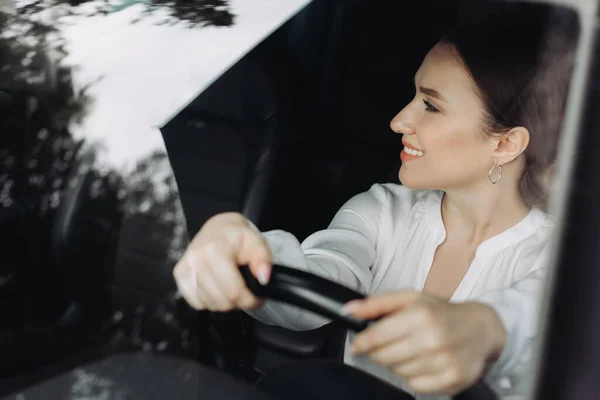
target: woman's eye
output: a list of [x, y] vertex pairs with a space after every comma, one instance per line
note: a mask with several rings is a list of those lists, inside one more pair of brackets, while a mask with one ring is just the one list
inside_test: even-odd
[[439, 110], [428, 101], [427, 100], [423, 100], [424, 103], [426, 108], [426, 111], [431, 112], [439, 112]]

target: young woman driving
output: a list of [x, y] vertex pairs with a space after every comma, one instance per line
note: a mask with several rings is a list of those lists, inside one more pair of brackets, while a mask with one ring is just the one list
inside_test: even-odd
[[542, 210], [547, 197], [547, 174], [556, 157], [558, 139], [572, 64], [573, 45], [564, 34], [549, 32], [545, 12], [521, 10], [496, 13], [472, 23], [457, 26], [429, 51], [414, 77], [415, 97], [391, 120], [391, 130], [403, 136], [402, 165], [398, 174], [402, 185], [378, 184], [349, 200], [334, 217], [329, 227], [300, 242], [290, 233], [282, 231], [260, 232], [239, 213], [226, 213], [215, 216], [202, 227], [173, 272], [182, 296], [196, 309], [220, 311], [242, 308], [261, 321], [296, 330], [315, 329], [328, 320], [292, 307], [255, 298], [245, 286], [237, 266], [247, 263], [259, 281], [268, 282], [271, 262], [306, 270], [369, 295], [366, 300], [347, 304], [348, 311], [361, 318], [383, 318], [358, 336], [348, 334], [345, 362], [409, 392], [421, 394], [456, 394], [483, 377], [502, 395], [512, 394], [526, 370], [527, 359], [537, 333], [537, 317], [553, 227], [553, 219]]

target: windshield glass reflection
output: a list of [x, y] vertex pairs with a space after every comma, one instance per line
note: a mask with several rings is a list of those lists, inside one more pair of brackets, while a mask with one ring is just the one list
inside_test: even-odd
[[[308, 2], [304, 0], [272, 5], [268, 14], [244, 1], [216, 1], [170, 2], [69, 2], [57, 1], [3, 2], [0, 6], [0, 192], [1, 248], [4, 259], [0, 267], [0, 312], [3, 316], [4, 360], [0, 367], [3, 376], [20, 382], [20, 376], [93, 349], [99, 353], [133, 349], [197, 357], [208, 349], [198, 349], [196, 315], [177, 297], [171, 270], [188, 243], [188, 233], [177, 184], [160, 129], [247, 51]], [[214, 49], [216, 40], [222, 44], [220, 51], [208, 59], [204, 52], [190, 53], [189, 48]], [[219, 362], [217, 353], [203, 358]]]
[[[39, 0], [0, 3], [0, 145], [0, 249], [4, 258], [0, 265], [0, 311], [8, 328], [0, 332], [6, 363], [0, 363], [0, 378], [7, 376], [18, 389], [27, 386], [22, 376], [94, 350], [91, 359], [127, 351], [176, 355], [254, 378], [262, 371], [251, 344], [247, 316], [195, 313], [177, 293], [172, 271], [193, 235], [212, 214], [233, 209], [262, 219], [262, 228], [284, 228], [301, 238], [322, 227], [358, 186], [397, 177], [399, 139], [389, 133], [388, 117], [398, 109], [397, 93], [405, 100], [414, 95], [412, 77], [396, 82], [398, 64], [413, 74], [432, 40], [439, 37], [441, 15], [422, 31], [431, 29], [411, 51], [410, 63], [380, 55], [377, 63], [351, 64], [379, 57], [360, 33], [332, 39], [339, 54], [323, 44], [330, 34], [328, 12], [352, 13], [351, 2], [334, 11], [315, 8], [300, 12], [309, 0], [263, 1], [264, 8], [246, 0], [144, 1], [80, 1]], [[123, 359], [87, 368], [79, 361], [68, 366], [71, 398], [122, 395], [117, 380], [109, 372], [132, 361]], [[356, 16], [352, 32], [363, 32], [363, 23], [391, 46], [397, 38]], [[193, 380], [194, 366], [181, 364], [177, 379]], [[311, 26], [314, 15], [323, 19], [321, 28]], [[465, 0], [462, 10], [479, 12]], [[545, 184], [552, 179], [550, 166]], [[297, 189], [311, 184], [311, 191]]]

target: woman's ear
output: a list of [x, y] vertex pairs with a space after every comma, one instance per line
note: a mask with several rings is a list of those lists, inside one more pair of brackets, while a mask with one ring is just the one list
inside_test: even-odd
[[493, 153], [493, 158], [497, 160], [500, 165], [503, 165], [511, 162], [514, 160], [525, 151], [529, 144], [530, 136], [529, 131], [524, 127], [514, 127], [504, 134], [493, 139], [493, 142], [495, 146]]

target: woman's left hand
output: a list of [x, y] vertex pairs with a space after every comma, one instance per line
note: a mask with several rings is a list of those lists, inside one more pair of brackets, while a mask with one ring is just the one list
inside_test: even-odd
[[475, 383], [483, 374], [487, 364], [497, 358], [501, 352], [506, 338], [506, 333], [495, 311], [490, 307], [481, 303], [450, 303], [429, 295], [409, 292], [399, 292], [372, 296], [364, 300], [351, 302], [347, 306], [349, 312], [358, 318], [367, 319], [382, 317], [378, 322], [356, 336], [352, 348], [354, 354], [368, 356], [374, 361], [385, 366], [404, 379], [407, 384], [418, 393], [440, 393], [453, 395], [462, 391]]

